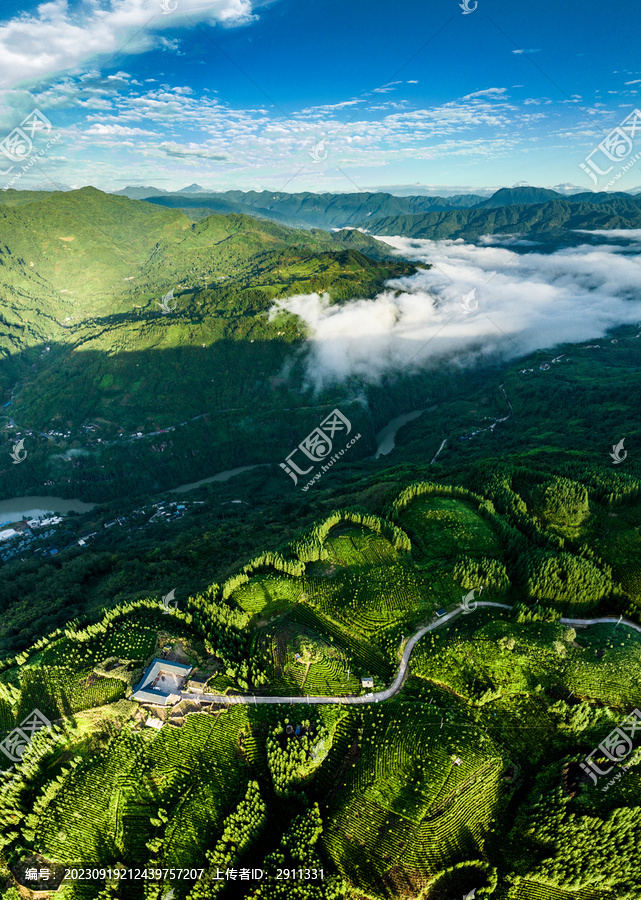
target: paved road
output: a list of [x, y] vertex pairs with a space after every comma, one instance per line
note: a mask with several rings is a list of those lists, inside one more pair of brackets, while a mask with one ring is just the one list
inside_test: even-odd
[[614, 617], [602, 617], [604, 618], [588, 619], [579, 619], [561, 618], [560, 620], [561, 624], [579, 627], [584, 627], [596, 624], [602, 624], [619, 623], [641, 633], [641, 626], [638, 625], [625, 619], [618, 619]]
[[[508, 415], [501, 417], [496, 417], [490, 426], [478, 430], [469, 435], [463, 435], [460, 439], [466, 438], [468, 439], [481, 433], [488, 431], [488, 430], [493, 433], [497, 424], [507, 421], [513, 414], [513, 407], [505, 391], [503, 383], [499, 387], [502, 392], [509, 409]], [[434, 463], [447, 443], [447, 439], [444, 439], [436, 453], [432, 459], [430, 465]]]
[[444, 439], [441, 444], [436, 453], [432, 459], [429, 465], [433, 464], [444, 448], [447, 442], [447, 439]]
[[[259, 705], [264, 704], [355, 705], [370, 704], [388, 700], [399, 691], [405, 678], [410, 657], [414, 647], [423, 635], [442, 626], [465, 611], [463, 607], [459, 607], [418, 630], [405, 644], [398, 673], [390, 686], [383, 691], [357, 696], [300, 696], [284, 697], [245, 695], [220, 695], [208, 694], [196, 695], [182, 692], [181, 698], [199, 702], [209, 702], [226, 705], [241, 704]], [[509, 610], [513, 608], [508, 605], [489, 601], [478, 601], [475, 606], [484, 607], [496, 607]]]
[[[225, 705], [242, 704], [258, 705], [263, 704], [288, 704], [329, 705], [333, 704], [348, 705], [361, 705], [381, 702], [389, 699], [400, 691], [406, 675], [410, 657], [417, 642], [427, 633], [444, 625], [460, 614], [473, 612], [476, 607], [487, 608], [491, 607], [509, 610], [513, 609], [510, 605], [488, 601], [473, 601], [473, 606], [467, 610], [461, 606], [419, 629], [405, 644], [398, 672], [392, 684], [386, 689], [379, 692], [356, 696], [290, 696], [221, 695], [209, 694], [196, 695], [189, 693], [181, 693], [181, 699], [199, 702], [208, 702]], [[603, 617], [594, 619], [579, 619], [561, 618], [559, 623], [570, 626], [583, 627], [598, 624], [608, 624], [619, 623], [641, 633], [641, 626], [627, 620], [613, 617]]]

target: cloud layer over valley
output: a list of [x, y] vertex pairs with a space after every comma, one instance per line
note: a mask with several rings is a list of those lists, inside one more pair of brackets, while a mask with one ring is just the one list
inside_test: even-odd
[[560, 344], [600, 338], [613, 326], [641, 321], [641, 295], [639, 290], [641, 231], [616, 232], [613, 237], [596, 246], [587, 244], [550, 253], [516, 251], [490, 237], [474, 245], [460, 241], [433, 241], [391, 237], [382, 239], [418, 265], [430, 263], [434, 268], [389, 283], [389, 288], [375, 298], [331, 306], [328, 296], [300, 295], [278, 302], [272, 310], [284, 309], [299, 316], [309, 328], [308, 380], [317, 389], [354, 377], [373, 384], [384, 375], [425, 365], [438, 365], [449, 359], [464, 366], [492, 358], [515, 358], [541, 348], [552, 348]]

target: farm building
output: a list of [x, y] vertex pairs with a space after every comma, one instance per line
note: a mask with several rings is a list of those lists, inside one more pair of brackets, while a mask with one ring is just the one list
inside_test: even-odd
[[187, 687], [189, 691], [198, 693], [202, 693], [205, 689], [207, 682], [207, 678], [203, 676], [197, 675], [188, 681]]
[[373, 678], [374, 677], [368, 676], [361, 678], [361, 684], [362, 688], [367, 689], [372, 689], [374, 685]]
[[167, 660], [155, 658], [146, 671], [141, 680], [134, 690], [131, 699], [144, 703], [149, 703], [162, 706], [179, 702], [183, 686], [193, 667], [178, 663], [171, 662]]

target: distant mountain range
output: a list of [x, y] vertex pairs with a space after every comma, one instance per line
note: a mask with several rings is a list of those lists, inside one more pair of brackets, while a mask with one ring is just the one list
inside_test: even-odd
[[570, 186], [561, 184], [562, 192], [548, 188], [521, 186], [500, 189], [487, 198], [475, 193], [446, 196], [409, 195], [400, 196], [384, 192], [367, 192], [332, 194], [239, 191], [209, 192], [195, 183], [182, 191], [173, 193], [150, 187], [128, 187], [117, 193], [136, 199], [144, 199], [156, 205], [179, 209], [192, 219], [198, 220], [215, 213], [242, 213], [292, 227], [333, 229], [359, 228], [377, 235], [396, 235], [434, 239], [457, 238], [473, 239], [482, 235], [509, 233], [532, 234], [541, 237], [569, 236], [573, 229], [641, 228], [641, 195], [622, 192], [569, 192]]
[[121, 193], [133, 199], [144, 199], [156, 204], [180, 209], [195, 219], [217, 212], [237, 212], [268, 219], [293, 227], [318, 228], [367, 227], [369, 218], [379, 219], [388, 216], [424, 213], [428, 211], [474, 207], [485, 199], [478, 195], [458, 195], [450, 198], [421, 196], [401, 197], [379, 192], [343, 194], [287, 193], [229, 191], [218, 193], [191, 190], [172, 193], [154, 191], [144, 197], [142, 188], [125, 188]]
[[373, 223], [369, 230], [373, 234], [396, 235], [435, 240], [447, 238], [473, 240], [483, 235], [520, 234], [545, 240], [578, 238], [573, 232], [580, 230], [641, 229], [641, 198], [617, 197], [608, 202], [591, 199], [591, 202], [579, 201], [578, 197], [552, 200], [548, 202], [428, 213], [423, 215], [409, 215], [384, 218]]
[[119, 196], [126, 196], [130, 199], [144, 199], [154, 196], [165, 196], [173, 193], [181, 195], [185, 194], [202, 193], [208, 193], [206, 189], [196, 183], [194, 183], [176, 192], [169, 192], [164, 189], [151, 186], [128, 186], [123, 189], [117, 191], [107, 192]]

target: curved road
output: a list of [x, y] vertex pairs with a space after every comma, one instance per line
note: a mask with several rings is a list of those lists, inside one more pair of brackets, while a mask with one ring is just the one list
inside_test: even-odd
[[[426, 633], [442, 626], [463, 612], [472, 612], [477, 607], [491, 607], [512, 610], [510, 605], [488, 601], [473, 601], [473, 606], [467, 610], [462, 606], [457, 608], [418, 630], [405, 644], [398, 672], [392, 684], [386, 689], [380, 692], [356, 696], [290, 696], [222, 695], [208, 694], [196, 695], [189, 693], [181, 693], [181, 699], [199, 702], [208, 702], [225, 705], [242, 704], [294, 704], [327, 705], [335, 704], [346, 705], [364, 705], [388, 700], [400, 690], [406, 675], [410, 657], [415, 645]], [[641, 633], [641, 626], [627, 620], [610, 617], [592, 619], [579, 619], [561, 618], [559, 623], [570, 626], [585, 627], [596, 624], [620, 623]]]
[[613, 617], [602, 617], [604, 618], [590, 619], [576, 619], [562, 618], [559, 620], [561, 624], [579, 627], [584, 627], [596, 624], [604, 624], [615, 623], [625, 625], [640, 633], [641, 633], [641, 626], [622, 618], [618, 619]]
[[[334, 704], [351, 705], [360, 705], [378, 702], [389, 699], [399, 691], [405, 677], [409, 661], [413, 648], [423, 635], [445, 624], [463, 611], [461, 606], [454, 610], [418, 630], [405, 644], [398, 673], [390, 686], [383, 691], [366, 695], [329, 697], [325, 696], [306, 696], [278, 697], [247, 695], [221, 695], [205, 694], [197, 698], [188, 693], [181, 693], [181, 699], [196, 699], [208, 702], [227, 704], [241, 703], [250, 704], [299, 704], [322, 705]], [[512, 607], [500, 603], [484, 602], [479, 601], [478, 605], [486, 607], [499, 607], [507, 609]]]

